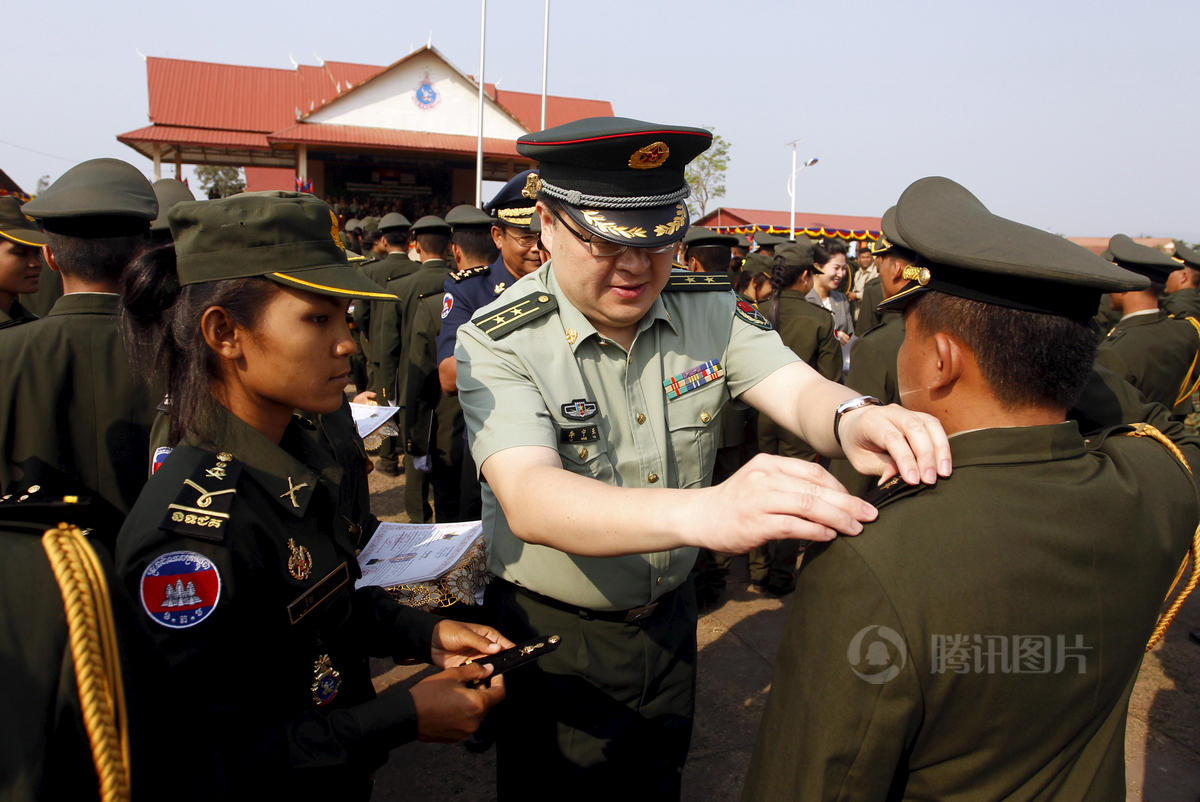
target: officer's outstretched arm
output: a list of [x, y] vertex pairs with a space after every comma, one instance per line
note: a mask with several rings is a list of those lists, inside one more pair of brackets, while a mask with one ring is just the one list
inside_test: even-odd
[[875, 519], [875, 508], [850, 494], [818, 464], [761, 453], [719, 486], [693, 489], [622, 488], [564, 470], [557, 451], [543, 446], [520, 446], [497, 451], [484, 461], [481, 472], [495, 495], [514, 534], [525, 541], [584, 556], [608, 556], [654, 552], [685, 546], [701, 546], [725, 552], [744, 552], [769, 540], [784, 538], [827, 540], [839, 533], [858, 534], [862, 522]]
[[764, 412], [777, 422], [802, 438], [825, 456], [845, 456], [861, 474], [881, 475], [885, 479], [899, 473], [908, 484], [935, 483], [938, 476], [949, 476], [951, 469], [950, 447], [942, 426], [933, 416], [904, 409], [898, 405], [860, 407], [843, 415], [839, 425], [840, 446], [834, 432], [834, 417], [838, 405], [859, 395], [855, 390], [825, 379], [805, 363], [797, 361], [780, 368], [743, 393], [739, 399]]

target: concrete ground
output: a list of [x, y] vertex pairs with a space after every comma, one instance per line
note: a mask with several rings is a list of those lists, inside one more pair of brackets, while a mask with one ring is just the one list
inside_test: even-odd
[[[770, 686], [772, 666], [786, 614], [787, 601], [762, 595], [750, 589], [744, 557], [734, 562], [730, 585], [717, 608], [700, 618], [697, 711], [690, 756], [684, 774], [684, 799], [714, 802], [737, 800]], [[1142, 802], [1199, 802], [1200, 790], [1200, 645], [1189, 639], [1189, 631], [1200, 631], [1200, 595], [1198, 591], [1185, 605], [1167, 636], [1145, 659], [1131, 702], [1126, 741], [1127, 799]], [[418, 798], [480, 802], [494, 799], [495, 748], [476, 754], [459, 745], [414, 743], [395, 750], [388, 764], [378, 774], [373, 800], [380, 802]], [[402, 479], [375, 473], [371, 475], [372, 502], [378, 516], [390, 520], [408, 520], [403, 511]], [[387, 661], [373, 661], [376, 688], [417, 681], [431, 670], [424, 666], [399, 667]]]

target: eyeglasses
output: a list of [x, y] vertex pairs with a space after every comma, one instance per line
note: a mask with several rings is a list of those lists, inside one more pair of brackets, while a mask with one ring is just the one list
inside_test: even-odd
[[628, 248], [632, 247], [639, 251], [649, 254], [662, 254], [671, 252], [676, 249], [676, 243], [672, 242], [665, 245], [650, 247], [641, 247], [614, 243], [594, 236], [585, 236], [566, 223], [556, 210], [551, 209], [551, 213], [559, 223], [577, 238], [581, 242], [587, 245], [591, 255], [602, 258], [615, 257], [624, 253]]
[[523, 234], [514, 233], [514, 229], [505, 226], [504, 230], [506, 235], [523, 247], [528, 248], [533, 246], [538, 242], [539, 236], [537, 233]]

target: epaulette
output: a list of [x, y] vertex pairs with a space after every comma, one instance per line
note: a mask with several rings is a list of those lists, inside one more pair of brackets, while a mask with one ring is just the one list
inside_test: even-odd
[[460, 282], [464, 280], [490, 272], [490, 265], [484, 265], [457, 271], [449, 274], [451, 279], [456, 282]]
[[664, 291], [713, 291], [722, 290], [727, 291], [732, 289], [732, 284], [726, 276], [718, 274], [697, 273], [685, 271], [672, 271]]
[[215, 454], [205, 454], [190, 477], [184, 481], [173, 503], [169, 504], [160, 528], [190, 537], [217, 542], [224, 542], [225, 529], [230, 519], [230, 509], [237, 492], [236, 487], [242, 467], [228, 451]]
[[445, 294], [443, 287], [439, 287], [435, 290], [424, 292], [418, 294], [418, 301], [429, 297], [437, 296], [440, 297]]
[[493, 312], [475, 317], [471, 321], [493, 340], [498, 340], [520, 327], [555, 310], [557, 306], [556, 300], [547, 292], [533, 294], [509, 304]]
[[40, 535], [62, 521], [69, 521], [75, 524], [86, 526], [90, 517], [91, 499], [72, 495], [53, 495], [42, 492], [40, 487], [34, 486], [21, 493], [10, 493], [0, 497], [0, 526], [10, 528], [18, 524], [32, 533]]
[[1160, 443], [1180, 464], [1188, 474], [1192, 474], [1192, 469], [1185, 456], [1175, 443], [1152, 424], [1137, 422], [1139, 423], [1123, 424], [1108, 428], [1088, 437], [1084, 442], [1089, 449], [1096, 449], [1107, 439], [1112, 436], [1133, 437], [1147, 437]]
[[11, 328], [27, 323], [40, 318], [28, 319], [30, 318], [14, 318], [0, 323], [0, 330]]
[[1127, 329], [1111, 329], [1105, 337], [1105, 342], [1111, 343], [1119, 341], [1126, 333]]
[[922, 483], [911, 485], [906, 483], [901, 476], [897, 475], [881, 485], [874, 486], [862, 498], [878, 509], [894, 500], [916, 494], [924, 489], [935, 486]]

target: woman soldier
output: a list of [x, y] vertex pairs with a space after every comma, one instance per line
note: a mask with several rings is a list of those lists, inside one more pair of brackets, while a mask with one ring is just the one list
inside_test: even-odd
[[[338, 508], [339, 467], [319, 438], [303, 428], [293, 409], [328, 414], [341, 406], [354, 346], [344, 317], [349, 298], [394, 299], [349, 266], [330, 207], [308, 194], [246, 193], [223, 200], [178, 204], [169, 217], [175, 244], [149, 252], [132, 266], [124, 291], [124, 322], [140, 366], [167, 382], [171, 399], [170, 442], [177, 445], [143, 491], [118, 537], [117, 572], [144, 612], [139, 621], [168, 663], [158, 688], [160, 753], [141, 764], [162, 775], [166, 798], [365, 799], [389, 749], [412, 739], [451, 741], [467, 737], [504, 693], [499, 677], [483, 687], [468, 687], [492, 670], [465, 660], [512, 645], [492, 628], [458, 623], [400, 606], [377, 587], [354, 588], [359, 574], [349, 524]], [[393, 687], [375, 696], [367, 656], [428, 660], [445, 669], [408, 689]]]
[[[773, 268], [769, 275], [771, 292], [768, 300], [760, 301], [759, 306], [786, 345], [824, 377], [839, 382], [842, 377], [842, 349], [835, 334], [834, 321], [830, 314], [806, 298], [814, 286], [814, 275], [822, 273], [814, 264], [814, 248], [808, 240], [776, 246]], [[773, 594], [785, 594], [793, 589], [794, 572], [799, 542], [794, 540], [780, 540], [752, 550], [749, 556], [750, 577], [753, 584]], [[818, 454], [805, 442], [773, 421], [765, 413], [758, 414], [758, 447], [760, 452], [807, 460], [815, 460]]]

